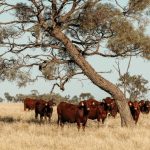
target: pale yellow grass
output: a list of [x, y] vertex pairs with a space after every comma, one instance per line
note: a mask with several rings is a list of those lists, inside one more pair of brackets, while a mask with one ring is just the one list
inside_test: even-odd
[[18, 104], [0, 104], [0, 150], [150, 150], [150, 115], [141, 115], [138, 123], [136, 127], [132, 129], [126, 128], [121, 128], [119, 114], [116, 119], [110, 118], [107, 119], [105, 125], [101, 125], [98, 129], [97, 122], [89, 120], [85, 132], [82, 131], [78, 132], [75, 124], [71, 125], [65, 125], [64, 129], [58, 128], [56, 123], [57, 119], [56, 108], [54, 108], [54, 113], [52, 117], [52, 123], [50, 124], [46, 123], [41, 125], [34, 120], [34, 111], [26, 112], [23, 111], [23, 103]]

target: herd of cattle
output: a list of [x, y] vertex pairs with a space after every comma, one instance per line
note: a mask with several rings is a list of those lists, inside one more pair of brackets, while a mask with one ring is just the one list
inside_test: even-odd
[[[107, 97], [101, 102], [98, 101], [94, 99], [90, 99], [79, 102], [77, 105], [65, 102], [60, 102], [57, 106], [57, 111], [58, 119], [57, 124], [63, 126], [65, 122], [73, 123], [77, 123], [78, 131], [80, 128], [80, 124], [82, 124], [83, 131], [85, 128], [85, 126], [88, 118], [93, 120], [97, 119], [98, 123], [98, 127], [101, 120], [104, 125], [104, 122], [107, 117], [107, 116], [111, 116], [115, 118], [117, 114], [119, 111], [114, 99], [109, 97]], [[51, 118], [53, 111], [53, 106], [57, 105], [56, 104], [53, 100], [46, 101], [42, 100], [36, 100], [28, 98], [27, 97], [24, 101], [24, 109], [26, 112], [26, 109], [31, 110], [35, 110], [35, 118], [37, 119], [39, 114], [40, 115], [40, 119], [42, 122], [43, 118], [51, 120]], [[128, 103], [133, 119], [135, 121], [135, 125], [137, 123], [140, 113], [141, 112], [147, 114], [150, 112], [150, 101], [146, 101], [142, 100], [141, 101], [137, 101], [131, 102], [133, 101], [128, 101]]]

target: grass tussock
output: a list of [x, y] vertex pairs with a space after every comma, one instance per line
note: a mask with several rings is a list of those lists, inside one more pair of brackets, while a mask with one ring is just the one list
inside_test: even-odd
[[108, 118], [105, 123], [98, 128], [97, 126], [97, 122], [95, 121], [88, 120], [87, 126], [85, 132], [81, 131], [79, 133], [75, 124], [68, 124], [62, 129], [56, 125], [57, 119], [56, 108], [54, 108], [54, 112], [52, 117], [51, 124], [47, 123], [40, 124], [39, 122], [34, 119], [34, 111], [24, 112], [22, 103], [18, 104], [0, 104], [0, 150], [60, 150], [118, 150], [150, 150], [150, 115], [142, 115], [141, 113], [137, 126], [132, 129], [128, 128], [120, 128], [120, 119], [119, 115], [115, 118]]

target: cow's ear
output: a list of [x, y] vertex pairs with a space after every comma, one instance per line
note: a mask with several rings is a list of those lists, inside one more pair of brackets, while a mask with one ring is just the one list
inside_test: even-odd
[[80, 102], [78, 106], [78, 108], [84, 107], [84, 102]]
[[132, 104], [133, 103], [129, 102], [129, 106], [132, 106]]
[[84, 104], [85, 103], [81, 102], [81, 106], [84, 106]]

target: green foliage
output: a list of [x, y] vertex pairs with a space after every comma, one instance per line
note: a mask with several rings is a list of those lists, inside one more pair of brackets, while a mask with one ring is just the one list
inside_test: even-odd
[[23, 70], [23, 72], [20, 68], [19, 70], [19, 61], [17, 60], [14, 59], [16, 58], [13, 58], [9, 60], [5, 59], [7, 60], [5, 60], [1, 58], [0, 61], [0, 80], [4, 81], [6, 80], [11, 81], [15, 81], [13, 80], [17, 81], [18, 86], [21, 87], [26, 86], [27, 83], [31, 81], [32, 81], [31, 78], [30, 74], [27, 72]]
[[24, 21], [29, 21], [33, 15], [34, 11], [33, 13], [33, 8], [28, 6], [27, 4], [23, 3], [17, 3], [15, 7], [16, 7], [15, 11], [16, 10], [15, 14], [18, 19]]
[[0, 102], [3, 102], [4, 100], [4, 99], [0, 97]]
[[85, 5], [82, 11], [79, 19], [81, 27], [84, 31], [88, 32], [90, 30], [95, 30], [100, 27], [103, 29], [106, 25], [107, 26], [108, 21], [109, 21], [113, 20], [116, 16], [120, 15], [119, 9], [118, 11], [113, 5], [109, 4], [100, 4], [102, 3], [97, 4], [94, 0], [94, 2], [92, 1], [88, 1]]
[[41, 69], [42, 73], [46, 79], [52, 80], [56, 77], [55, 76], [57, 69], [57, 63], [54, 61], [52, 60], [48, 62], [45, 61], [45, 62], [41, 64], [41, 68], [43, 69]]
[[129, 12], [132, 13], [130, 12], [135, 13], [140, 12], [149, 7], [150, 5], [150, 0], [129, 0]]
[[11, 26], [12, 27], [7, 26], [9, 27], [1, 27], [0, 25], [0, 44], [2, 44], [4, 40], [11, 37], [11, 38], [17, 34], [17, 31]]
[[145, 36], [142, 32], [142, 31], [135, 29], [133, 27], [128, 21], [123, 19], [124, 18], [118, 18], [112, 22], [112, 29], [114, 32], [114, 36], [109, 39], [108, 42], [107, 46], [110, 50], [119, 55], [122, 54], [123, 54], [123, 56], [129, 55], [133, 53], [135, 55], [139, 53], [140, 50], [141, 54], [141, 55], [148, 59], [149, 59], [150, 55], [150, 44], [148, 41], [150, 40], [149, 36]]
[[7, 92], [5, 92], [4, 95], [6, 99], [8, 102], [12, 102], [14, 97], [12, 96]]
[[[16, 80], [19, 86], [25, 86], [27, 82], [32, 82], [31, 77], [28, 72], [24, 72], [19, 68], [24, 67], [32, 67], [36, 65], [42, 64], [41, 70], [44, 77], [49, 80], [56, 80], [63, 79], [67, 82], [73, 75], [73, 74], [81, 72], [85, 73], [85, 70], [81, 70], [69, 52], [70, 47], [73, 53], [72, 46], [86, 59], [91, 56], [96, 55], [107, 57], [121, 57], [123, 58], [131, 55], [135, 56], [139, 55], [147, 59], [150, 59], [150, 38], [145, 32], [146, 24], [142, 22], [144, 13], [142, 13], [150, 7], [150, 0], [128, 0], [128, 6], [122, 7], [114, 1], [84, 0], [86, 1], [56, 1], [56, 8], [54, 5], [55, 1], [30, 1], [26, 3], [20, 2], [21, 3], [14, 2], [14, 5], [9, 5], [9, 2], [1, 3], [3, 10], [1, 14], [6, 14], [11, 17], [13, 15], [12, 19], [0, 22], [0, 44], [7, 49], [2, 57], [7, 59], [7, 54], [15, 56], [13, 61], [4, 62], [4, 60], [0, 61], [0, 79], [3, 80], [7, 79], [10, 81]], [[21, 63], [14, 59], [18, 58], [23, 57], [27, 54], [29, 49], [36, 49], [37, 51], [29, 56], [28, 62], [23, 58]], [[65, 35], [59, 38], [54, 33], [58, 29]], [[67, 44], [64, 37], [67, 37], [71, 44], [66, 48]], [[20, 41], [23, 37], [25, 41]], [[22, 67], [18, 68], [18, 63]], [[105, 46], [104, 50], [101, 46]], [[143, 26], [140, 25], [141, 21]], [[42, 53], [38, 50], [41, 49]], [[61, 82], [57, 84], [63, 83]]]
[[26, 86], [26, 85], [30, 80], [31, 82], [30, 75], [28, 72], [18, 70], [17, 68], [15, 69], [13, 68], [8, 70], [7, 68], [2, 70], [4, 71], [3, 72], [0, 77], [1, 80], [6, 80], [7, 79], [9, 81], [14, 81], [14, 79], [17, 83], [19, 87], [21, 87]]
[[91, 93], [81, 93], [79, 97], [80, 97], [81, 100], [86, 100], [91, 98], [95, 98], [94, 97]]
[[126, 89], [127, 94], [128, 93], [130, 101], [131, 100], [140, 100], [141, 98], [145, 98], [146, 94], [148, 93], [149, 89], [147, 85], [148, 84], [148, 80], [144, 79], [141, 75], [134, 75], [132, 76], [128, 73], [125, 74], [121, 76], [120, 75], [119, 82], [117, 85], [122, 88]]

